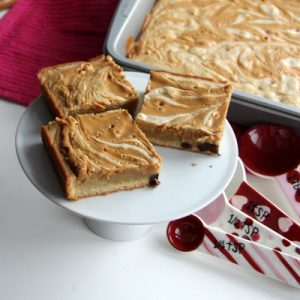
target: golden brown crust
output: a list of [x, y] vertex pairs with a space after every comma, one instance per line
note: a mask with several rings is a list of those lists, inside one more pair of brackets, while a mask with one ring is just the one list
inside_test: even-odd
[[131, 56], [131, 53], [135, 53], [136, 51], [131, 48], [133, 48], [135, 44], [133, 36], [129, 36], [126, 42], [125, 50], [126, 54], [126, 55], [128, 58], [130, 54]]
[[58, 150], [57, 148], [53, 146], [53, 137], [50, 132], [48, 126], [46, 125], [47, 126], [42, 126], [41, 131], [41, 135], [43, 143], [49, 155], [54, 166], [54, 168], [59, 178], [62, 185], [67, 198], [70, 200], [76, 200], [72, 195], [70, 187], [70, 179], [73, 175], [71, 170], [67, 163], [63, 160], [62, 154]]
[[[151, 128], [148, 123], [138, 122], [140, 128], [146, 135], [153, 144], [158, 145], [162, 147], [168, 148], [179, 149], [184, 151], [191, 152], [199, 153], [199, 150], [196, 145], [191, 143], [189, 148], [182, 147], [182, 137], [185, 141], [193, 141], [197, 137], [193, 137], [193, 133], [189, 132], [189, 133], [185, 132], [180, 134], [177, 132], [172, 131], [164, 132], [156, 132], [155, 128]], [[206, 154], [215, 156], [220, 154], [220, 144], [216, 142], [212, 145], [214, 145], [214, 151], [208, 150], [203, 150], [200, 152]]]
[[61, 118], [65, 117], [64, 116], [64, 114], [60, 107], [55, 100], [55, 95], [51, 94], [51, 91], [46, 87], [48, 86], [41, 86], [42, 95], [43, 95], [50, 110], [54, 117], [55, 116]]

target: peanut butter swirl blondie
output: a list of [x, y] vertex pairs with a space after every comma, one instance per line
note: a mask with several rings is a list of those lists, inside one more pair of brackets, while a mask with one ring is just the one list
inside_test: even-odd
[[225, 120], [232, 92], [232, 86], [225, 82], [218, 82], [195, 76], [182, 75], [163, 71], [152, 71], [143, 104], [141, 110], [138, 114], [136, 120], [139, 126], [144, 132], [151, 142], [158, 145], [197, 152], [202, 152], [210, 154], [219, 154], [219, 149], [221, 140], [223, 133]]
[[102, 195], [121, 190], [128, 190], [148, 186], [158, 185], [158, 176], [161, 164], [161, 159], [142, 131], [140, 130], [126, 110], [114, 110], [95, 115], [93, 114], [81, 114], [74, 116], [69, 116], [64, 119], [57, 119], [42, 127], [42, 139], [52, 159], [64, 189], [67, 199], [72, 200], [97, 195]]
[[111, 57], [102, 55], [102, 56], [86, 61], [76, 62], [63, 64], [45, 68], [38, 73], [38, 77], [43, 91], [46, 97], [48, 103], [55, 116], [62, 118], [79, 113], [97, 113], [113, 109], [124, 108], [133, 114], [136, 108], [138, 100], [138, 96], [131, 83], [125, 79], [122, 68], [115, 63]]

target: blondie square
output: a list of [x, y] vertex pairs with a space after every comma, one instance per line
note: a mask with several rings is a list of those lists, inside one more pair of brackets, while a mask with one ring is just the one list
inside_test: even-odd
[[72, 200], [97, 195], [102, 195], [121, 190], [128, 190], [148, 186], [154, 186], [158, 184], [158, 176], [161, 164], [161, 159], [142, 131], [137, 126], [128, 112], [123, 109], [105, 112], [101, 114], [81, 114], [74, 116], [69, 116], [65, 119], [57, 119], [42, 127], [41, 132], [43, 142], [51, 157], [64, 189], [67, 199]]
[[115, 63], [111, 57], [103, 55], [87, 61], [82, 61], [69, 63], [48, 67], [41, 70], [38, 74], [38, 78], [40, 82], [43, 93], [54, 115], [61, 118], [65, 118], [69, 115], [75, 115], [79, 113], [98, 113], [109, 110], [124, 108], [128, 110], [131, 114], [135, 113], [136, 108], [138, 101], [138, 96], [130, 82], [126, 80], [121, 67]]
[[225, 120], [232, 92], [232, 86], [224, 82], [219, 82], [195, 76], [182, 75], [164, 71], [151, 71], [150, 78], [142, 107], [136, 118], [137, 123], [152, 143], [163, 146], [203, 153], [212, 154], [219, 154], [219, 148], [223, 133]]

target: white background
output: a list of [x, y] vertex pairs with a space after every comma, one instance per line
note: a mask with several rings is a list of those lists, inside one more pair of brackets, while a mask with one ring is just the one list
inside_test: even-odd
[[[0, 300], [58, 300], [131, 299], [232, 299], [252, 300], [267, 299], [300, 299], [300, 290], [269, 279], [261, 275], [198, 252], [181, 253], [170, 247], [165, 235], [166, 224], [157, 225], [150, 234], [138, 240], [130, 242], [114, 242], [102, 239], [88, 230], [80, 218], [71, 214], [49, 201], [33, 187], [22, 171], [15, 154], [14, 139], [17, 122], [26, 108], [0, 99]], [[271, 199], [277, 199], [277, 204], [295, 218], [295, 215], [287, 203], [280, 202], [280, 192], [272, 181], [259, 179], [253, 176], [247, 176], [250, 182]]]
[[[247, 270], [198, 252], [180, 253], [170, 247], [165, 235], [166, 224], [160, 224], [148, 235], [138, 240], [130, 242], [114, 242], [102, 239], [88, 230], [80, 218], [69, 213], [48, 200], [34, 188], [24, 174], [19, 164], [15, 153], [14, 140], [16, 125], [26, 107], [0, 100], [0, 164], [1, 168], [0, 177], [0, 300], [15, 300], [96, 299], [188, 299], [192, 297], [200, 299], [238, 299], [242, 294], [242, 299], [300, 299], [300, 290], [288, 286]], [[279, 192], [271, 180], [264, 180], [248, 175], [250, 181], [268, 197], [279, 200]], [[295, 217], [287, 203], [277, 203], [284, 209]]]

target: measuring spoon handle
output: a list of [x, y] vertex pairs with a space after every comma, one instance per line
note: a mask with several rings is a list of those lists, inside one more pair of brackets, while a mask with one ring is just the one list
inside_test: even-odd
[[225, 233], [221, 230], [205, 225], [205, 231], [203, 240], [198, 249], [201, 251], [244, 267], [252, 269], [270, 278], [281, 281], [290, 285], [300, 288], [300, 260], [294, 257], [281, 252], [275, 249], [268, 248], [255, 243], [230, 234]]
[[273, 248], [278, 247], [282, 249], [282, 252], [294, 256], [300, 255], [300, 249], [298, 245], [288, 240], [284, 237], [238, 209], [229, 203], [225, 194], [223, 193], [207, 206], [194, 213], [194, 215], [198, 216], [208, 225], [214, 228], [218, 228], [233, 235], [241, 237], [244, 239], [250, 240], [267, 247]]
[[283, 236], [287, 239], [291, 241], [300, 243], [300, 225], [269, 200], [263, 196], [247, 183], [244, 180], [239, 187], [234, 196], [229, 199], [229, 203], [240, 210], [263, 224]]
[[300, 164], [296, 169], [292, 170], [285, 174], [278, 176], [274, 177], [275, 180], [281, 189], [283, 193], [293, 208], [299, 218], [300, 218]]

